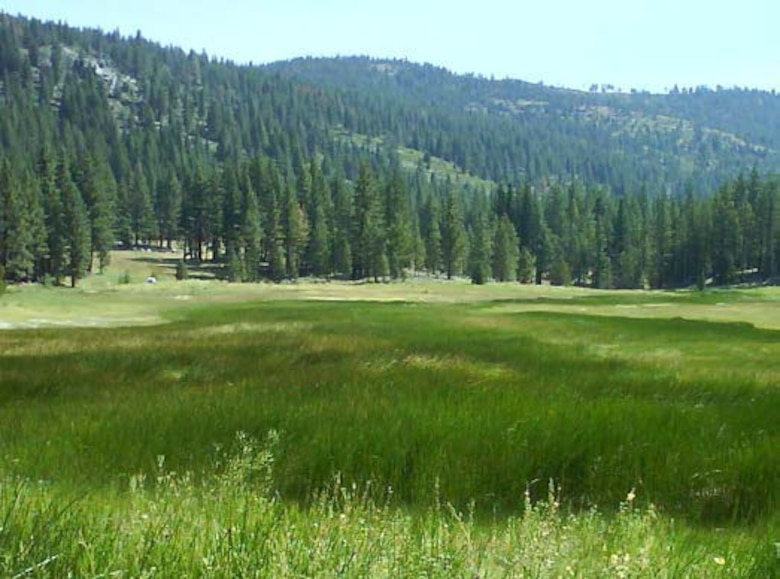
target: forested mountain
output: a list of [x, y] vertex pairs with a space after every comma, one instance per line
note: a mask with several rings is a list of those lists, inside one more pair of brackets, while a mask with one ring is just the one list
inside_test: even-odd
[[780, 98], [771, 93], [737, 90], [683, 90], [668, 95], [588, 93], [453, 74], [432, 66], [363, 58], [306, 59], [260, 67], [242, 66], [145, 40], [0, 14], [0, 266], [8, 280], [78, 281], [86, 272], [104, 266], [111, 247], [153, 243], [184, 246], [187, 259], [219, 261], [229, 279], [250, 281], [308, 275], [359, 278], [402, 277], [413, 271], [452, 276], [468, 273], [477, 283], [488, 279], [587, 284], [602, 287], [662, 287], [776, 277], [778, 221], [777, 180], [769, 175], [780, 166]]
[[[422, 115], [411, 128], [387, 115], [384, 130], [404, 144], [450, 160], [470, 171], [498, 181], [573, 177], [608, 185], [616, 192], [636, 190], [639, 185], [681, 193], [690, 182], [697, 190], [712, 191], [721, 180], [748, 166], [780, 169], [780, 97], [772, 93], [737, 89], [677, 89], [666, 95], [633, 92], [619, 93], [610, 90], [585, 92], [556, 88], [514, 80], [492, 80], [471, 75], [459, 76], [435, 66], [357, 57], [330, 59], [301, 59], [269, 65], [269, 69], [290, 78], [372, 96], [378, 102], [400, 103]], [[453, 129], [444, 136], [431, 128], [432, 118]]]

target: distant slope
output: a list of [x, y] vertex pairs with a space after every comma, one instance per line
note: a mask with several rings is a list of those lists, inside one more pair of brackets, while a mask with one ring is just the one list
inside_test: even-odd
[[[399, 61], [355, 57], [331, 59], [300, 59], [268, 65], [268, 69], [292, 79], [309, 82], [315, 86], [350, 91], [400, 103], [431, 116], [470, 118], [485, 130], [475, 136], [482, 147], [469, 152], [466, 142], [457, 148], [423, 140], [423, 148], [469, 169], [472, 164], [480, 173], [499, 180], [523, 175], [535, 179], [544, 173], [560, 176], [573, 173], [586, 180], [607, 183], [619, 189], [640, 181], [678, 189], [688, 180], [705, 189], [736, 171], [755, 165], [775, 169], [780, 165], [780, 97], [768, 92], [732, 89], [676, 91], [667, 95], [583, 92], [512, 80], [494, 80], [468, 75], [456, 75], [442, 68]], [[509, 140], [496, 152], [493, 139]], [[418, 146], [421, 136], [414, 134], [409, 144]], [[492, 159], [479, 159], [480, 152], [490, 151]], [[509, 160], [501, 158], [508, 150], [514, 154]]]
[[355, 154], [400, 158], [408, 168], [412, 158], [442, 160], [434, 167], [448, 167], [444, 174], [459, 174], [494, 183], [529, 181], [536, 184], [575, 179], [588, 183], [608, 185], [619, 194], [640, 190], [681, 192], [690, 183], [698, 192], [709, 192], [740, 171], [756, 166], [761, 171], [780, 170], [780, 97], [770, 93], [744, 90], [685, 91], [667, 95], [588, 93], [511, 80], [492, 80], [469, 75], [456, 75], [436, 66], [367, 58], [301, 59], [259, 67], [247, 67], [135, 38], [0, 14], [0, 153], [22, 160], [35, 159], [42, 143], [57, 143], [73, 149], [85, 148], [109, 159], [115, 178], [123, 181], [140, 164], [151, 181], [167, 178], [155, 166], [176, 166], [180, 172], [196, 158], [222, 161], [260, 153], [294, 166], [317, 154], [355, 174]]

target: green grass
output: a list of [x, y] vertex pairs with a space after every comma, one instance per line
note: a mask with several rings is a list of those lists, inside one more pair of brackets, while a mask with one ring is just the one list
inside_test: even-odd
[[[770, 289], [697, 293], [601, 292], [493, 286], [480, 291], [466, 284], [239, 286], [217, 283], [164, 281], [156, 286], [11, 291], [0, 303], [83, 308], [99, 315], [116, 307], [129, 317], [144, 311], [167, 323], [151, 326], [15, 330], [0, 332], [0, 574], [14, 574], [46, 561], [35, 573], [57, 576], [66, 568], [87, 576], [115, 571], [140, 576], [154, 567], [176, 574], [242, 574], [241, 569], [278, 570], [278, 575], [566, 575], [570, 566], [574, 576], [627, 575], [764, 576], [776, 571], [780, 489], [780, 331], [772, 325], [780, 293]], [[259, 450], [248, 458], [235, 433], [263, 441], [270, 430], [280, 434], [272, 455]], [[755, 317], [770, 321], [763, 328], [744, 321]]]
[[171, 471], [160, 457], [155, 473], [133, 477], [124, 494], [96, 493], [76, 500], [43, 484], [7, 479], [0, 486], [0, 573], [6, 576], [164, 576], [385, 577], [588, 577], [603, 576], [768, 577], [777, 570], [772, 547], [730, 530], [703, 537], [659, 515], [653, 507], [638, 510], [629, 494], [614, 516], [606, 517], [593, 510], [576, 514], [563, 512], [553, 486], [543, 500], [534, 503], [526, 493], [523, 514], [482, 523], [435, 500], [425, 511], [414, 513], [374, 501], [365, 487], [345, 486], [338, 476], [303, 509], [280, 500], [271, 493], [276, 435], [271, 433], [263, 446], [241, 433], [227, 451], [218, 454], [207, 475], [194, 484], [192, 473]]

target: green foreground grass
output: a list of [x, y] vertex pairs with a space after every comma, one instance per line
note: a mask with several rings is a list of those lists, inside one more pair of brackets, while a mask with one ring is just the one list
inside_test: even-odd
[[244, 286], [205, 282], [114, 285], [94, 278], [81, 291], [17, 288], [0, 299], [0, 321], [23, 326], [26, 312], [50, 321], [64, 308], [63, 324], [104, 316], [109, 327], [53, 327], [0, 332], [0, 575], [123, 575], [428, 576], [771, 576], [778, 573], [780, 449], [780, 332], [775, 325], [780, 292], [770, 289], [693, 293], [604, 292], [414, 282], [406, 285], [299, 284], [294, 286]]
[[273, 433], [264, 446], [240, 433], [230, 454], [209, 475], [194, 484], [192, 474], [168, 471], [161, 457], [155, 474], [133, 477], [127, 491], [116, 496], [96, 492], [80, 498], [28, 481], [7, 482], [0, 487], [0, 513], [4, 526], [0, 535], [0, 571], [6, 576], [74, 576], [339, 577], [770, 577], [777, 571], [773, 548], [749, 534], [723, 530], [717, 534], [696, 532], [660, 515], [652, 506], [639, 511], [630, 493], [617, 512], [607, 517], [593, 509], [575, 514], [563, 510], [552, 486], [546, 499], [534, 503], [526, 494], [523, 513], [486, 524], [439, 502], [415, 513], [373, 500], [366, 488], [345, 487], [338, 476], [304, 508], [283, 502], [273, 492]]

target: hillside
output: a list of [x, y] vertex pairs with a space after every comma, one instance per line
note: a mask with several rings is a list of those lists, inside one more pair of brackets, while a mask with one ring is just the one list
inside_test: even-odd
[[[49, 103], [56, 122], [84, 135], [89, 146], [110, 148], [123, 137], [155, 126], [165, 143], [161, 154], [172, 153], [172, 141], [199, 142], [220, 159], [261, 152], [277, 159], [314, 155], [342, 156], [345, 143], [336, 134], [357, 134], [356, 147], [366, 138], [382, 138], [384, 153], [394, 155], [400, 146], [453, 164], [460, 171], [496, 182], [571, 180], [608, 185], [618, 193], [634, 191], [644, 186], [653, 191], [681, 192], [689, 182], [700, 192], [712, 191], [724, 179], [756, 165], [761, 171], [780, 169], [780, 96], [760, 91], [699, 89], [662, 95], [579, 92], [512, 80], [493, 80], [472, 76], [458, 76], [435, 66], [364, 58], [302, 59], [259, 67], [246, 67], [134, 38], [2, 15], [0, 19], [0, 74], [5, 118], [0, 125], [0, 151], [34, 150], [46, 136], [47, 122], [34, 104]], [[111, 160], [116, 173], [138, 160], [131, 158]]]
[[771, 173], [780, 169], [780, 98], [773, 94], [743, 90], [683, 90], [664, 95], [581, 92], [516, 81], [459, 76], [434, 66], [365, 58], [303, 59], [264, 66], [245, 66], [133, 37], [0, 14], [0, 266], [6, 279], [77, 283], [88, 272], [102, 269], [113, 246], [155, 245], [183, 248], [185, 260], [214, 262], [220, 275], [234, 281], [281, 280], [308, 276], [365, 279], [403, 278], [410, 274], [469, 276], [477, 283], [515, 280], [608, 287], [668, 287], [776, 279], [780, 228], [780, 186]]
[[753, 165], [774, 169], [780, 166], [780, 96], [755, 90], [695, 88], [664, 94], [573, 91], [515, 80], [497, 80], [469, 75], [459, 76], [435, 66], [357, 57], [330, 59], [301, 59], [269, 65], [268, 69], [290, 78], [318, 86], [372, 95], [376, 98], [404, 103], [408, 108], [426, 112], [426, 116], [447, 115], [479, 123], [492, 139], [478, 138], [478, 146], [466, 140], [451, 148], [416, 131], [405, 137], [408, 145], [421, 148], [485, 176], [500, 180], [523, 178], [566, 177], [574, 175], [586, 181], [608, 184], [618, 191], [636, 189], [637, 183], [661, 185], [677, 192], [687, 180], [705, 191], [724, 178]]

